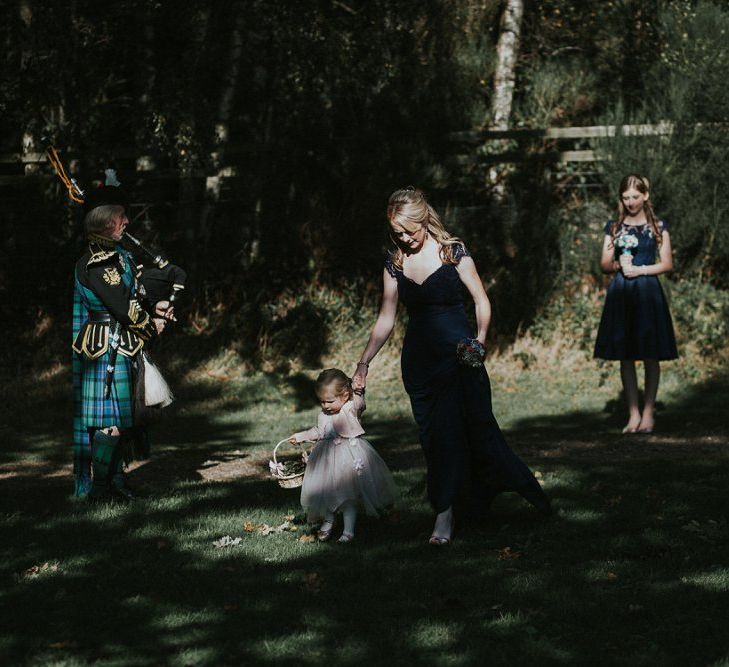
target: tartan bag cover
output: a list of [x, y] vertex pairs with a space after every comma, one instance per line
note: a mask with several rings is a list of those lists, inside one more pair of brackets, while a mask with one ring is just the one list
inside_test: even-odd
[[[120, 428], [130, 428], [133, 424], [133, 394], [132, 359], [117, 354], [110, 398], [104, 398], [106, 371], [110, 353], [108, 349], [101, 357], [92, 360], [73, 352], [72, 364], [74, 415], [73, 422], [74, 475], [90, 475], [91, 457], [91, 445], [88, 427], [105, 428], [116, 425]], [[89, 311], [107, 311], [105, 305], [95, 293], [80, 283], [79, 278], [75, 276], [72, 331], [74, 340], [87, 320]], [[124, 259], [125, 269], [121, 279], [135, 291], [134, 263], [129, 255], [120, 245], [115, 248]]]

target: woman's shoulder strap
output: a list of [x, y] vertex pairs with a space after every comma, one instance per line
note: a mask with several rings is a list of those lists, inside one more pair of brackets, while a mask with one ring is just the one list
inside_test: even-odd
[[457, 243], [453, 244], [452, 251], [453, 258], [456, 264], [460, 262], [463, 257], [470, 257], [470, 253], [462, 242]]
[[392, 278], [397, 279], [397, 273], [398, 269], [396, 268], [391, 254], [388, 254], [384, 262], [384, 268], [389, 274]]

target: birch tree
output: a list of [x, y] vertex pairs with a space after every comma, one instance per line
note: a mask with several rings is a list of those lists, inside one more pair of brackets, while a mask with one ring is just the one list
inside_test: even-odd
[[494, 92], [491, 109], [491, 129], [500, 130], [508, 129], [511, 112], [516, 76], [516, 66], [519, 50], [521, 27], [524, 10], [524, 0], [507, 0], [501, 19], [499, 39], [497, 46], [497, 62], [494, 80]]

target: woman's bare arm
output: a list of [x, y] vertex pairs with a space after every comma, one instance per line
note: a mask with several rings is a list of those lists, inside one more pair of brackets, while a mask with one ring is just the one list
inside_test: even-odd
[[605, 235], [601, 256], [600, 267], [604, 273], [613, 273], [621, 269], [621, 264], [615, 260], [615, 248], [613, 238], [609, 235]]
[[376, 321], [353, 377], [353, 389], [365, 388], [368, 365], [377, 354], [391, 334], [394, 327], [398, 300], [398, 293], [397, 282], [385, 268], [383, 272], [383, 293], [381, 307]]
[[474, 302], [478, 330], [476, 338], [484, 345], [491, 318], [491, 305], [477, 270], [474, 262], [471, 257], [466, 256], [462, 258], [456, 267], [460, 278], [468, 290]]

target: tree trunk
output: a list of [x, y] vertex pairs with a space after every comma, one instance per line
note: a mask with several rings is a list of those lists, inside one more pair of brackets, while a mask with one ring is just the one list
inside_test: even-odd
[[516, 65], [519, 49], [521, 26], [524, 10], [524, 0], [507, 0], [501, 19], [499, 40], [497, 46], [497, 64], [494, 80], [494, 92], [491, 109], [491, 129], [502, 130], [508, 129], [512, 105], [516, 74]]
[[241, 63], [244, 45], [244, 27], [246, 15], [237, 4], [233, 9], [235, 20], [230, 37], [227, 64], [217, 111], [214, 133], [214, 149], [210, 156], [213, 172], [206, 178], [206, 195], [200, 219], [199, 238], [204, 253], [211, 236], [215, 210], [220, 197], [221, 181], [223, 177], [230, 174], [225, 164], [227, 147], [229, 139], [229, 125], [238, 84]]
[[[499, 38], [497, 46], [497, 64], [494, 77], [494, 90], [491, 108], [491, 119], [490, 128], [496, 130], [507, 130], [509, 126], [515, 85], [516, 71], [524, 6], [523, 0], [507, 0], [501, 17]], [[507, 170], [496, 165], [489, 169], [488, 180], [493, 186], [495, 198], [498, 204], [504, 204], [506, 197], [506, 190], [504, 179]], [[500, 141], [492, 143], [492, 148], [503, 151], [507, 148], [506, 142]]]

